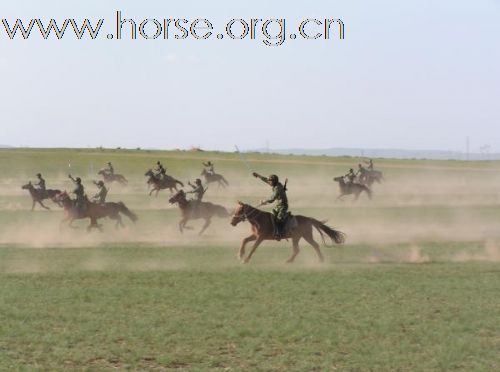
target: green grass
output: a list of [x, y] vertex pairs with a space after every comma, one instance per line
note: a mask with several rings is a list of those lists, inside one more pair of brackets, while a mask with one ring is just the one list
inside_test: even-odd
[[[198, 177], [202, 161], [211, 159], [232, 184], [228, 190], [208, 189], [207, 199], [230, 208], [239, 200], [254, 203], [270, 193], [267, 187], [252, 178], [237, 154], [170, 151], [75, 149], [0, 149], [0, 370], [162, 370], [179, 368], [189, 370], [280, 370], [427, 371], [432, 370], [491, 371], [500, 369], [500, 193], [498, 189], [500, 162], [483, 162], [376, 160], [376, 165], [383, 170], [388, 181], [374, 187], [375, 199], [334, 203], [338, 191], [330, 178], [355, 165], [360, 159], [249, 154], [245, 155], [254, 169], [265, 174], [276, 173], [289, 179], [289, 194], [293, 212], [321, 218], [348, 234], [347, 245], [322, 249], [327, 261], [320, 265], [312, 249], [304, 244], [295, 264], [283, 264], [291, 252], [290, 243], [263, 243], [247, 266], [236, 260], [240, 240], [248, 233], [248, 224], [232, 228], [226, 220], [216, 220], [202, 239], [189, 230], [183, 237], [177, 232], [178, 210], [167, 203], [167, 192], [157, 199], [147, 197], [143, 173], [160, 158], [170, 173], [184, 181]], [[61, 210], [29, 212], [31, 201], [19, 187], [41, 170], [50, 186], [69, 190], [68, 171], [83, 177], [89, 193], [93, 192], [91, 169], [101, 168], [109, 160], [131, 180], [128, 188], [111, 187], [110, 200], [122, 200], [140, 216], [137, 224], [117, 232], [109, 222], [103, 221], [105, 234], [84, 232], [85, 222], [77, 223], [78, 229], [59, 228]], [[198, 230], [200, 221], [191, 224]]]
[[[62, 250], [4, 249], [1, 258], [3, 272], [8, 265], [20, 267], [23, 260], [27, 262], [27, 272], [35, 261], [41, 273], [3, 273], [1, 277], [0, 335], [0, 370], [25, 368], [62, 369], [124, 369], [185, 368], [194, 370], [216, 368], [275, 370], [451, 370], [496, 370], [500, 367], [499, 346], [500, 286], [498, 265], [482, 263], [454, 264], [439, 262], [421, 265], [390, 262], [376, 265], [357, 262], [333, 261], [337, 253], [328, 252], [330, 262], [323, 266], [293, 267], [270, 262], [287, 253], [282, 249], [262, 249], [253, 266], [241, 266], [227, 259], [235, 252], [221, 247], [157, 248], [144, 246]], [[438, 247], [428, 246], [429, 252], [438, 252]]]

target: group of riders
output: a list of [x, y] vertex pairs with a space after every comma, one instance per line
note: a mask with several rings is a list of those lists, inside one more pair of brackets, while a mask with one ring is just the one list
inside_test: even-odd
[[374, 171], [374, 164], [372, 158], [366, 162], [367, 166], [363, 166], [360, 162], [358, 165], [358, 170], [356, 173], [352, 167], [348, 172], [344, 177], [347, 184], [353, 184], [357, 183], [361, 184], [365, 184], [370, 173]]
[[[273, 174], [268, 177], [266, 177], [254, 172], [252, 175], [269, 185], [272, 189], [272, 193], [270, 197], [261, 201], [260, 206], [275, 203], [272, 213], [274, 217], [275, 231], [275, 239], [279, 240], [286, 235], [285, 227], [290, 216], [286, 182], [282, 184], [277, 175]], [[85, 210], [90, 202], [102, 204], [106, 202], [106, 198], [108, 194], [108, 190], [103, 181], [93, 181], [98, 189], [97, 193], [89, 200], [86, 195], [84, 186], [80, 177], [75, 178], [71, 175], [67, 176], [73, 181], [75, 187], [72, 193], [76, 197], [73, 201], [75, 210], [78, 214], [82, 214]], [[186, 192], [186, 194], [192, 195], [189, 202], [194, 211], [202, 201], [207, 190], [203, 185], [201, 180], [197, 178], [194, 183], [188, 183], [192, 190]], [[358, 171], [356, 172], [352, 169], [344, 176], [349, 183], [363, 182], [369, 172], [374, 170], [373, 160], [369, 159], [366, 169], [362, 164], [358, 164]], [[159, 179], [167, 178], [166, 169], [160, 161], [157, 161], [156, 165], [153, 171], [155, 176]], [[36, 174], [38, 180], [35, 184], [40, 193], [45, 193], [46, 187], [45, 181], [40, 173]], [[214, 165], [211, 161], [201, 163], [208, 174], [215, 174]], [[112, 164], [108, 161], [107, 166], [104, 170], [110, 175], [114, 175], [114, 169]]]

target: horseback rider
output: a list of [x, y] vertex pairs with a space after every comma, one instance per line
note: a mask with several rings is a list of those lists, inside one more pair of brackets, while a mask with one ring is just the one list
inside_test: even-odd
[[73, 181], [73, 182], [76, 186], [74, 190], [71, 192], [76, 195], [75, 205], [76, 209], [79, 214], [81, 214], [85, 211], [87, 202], [83, 185], [80, 177], [74, 178], [73, 178], [71, 174], [67, 176]]
[[353, 169], [351, 168], [347, 174], [343, 177], [347, 178], [347, 183], [352, 184], [354, 184], [356, 179], [356, 175]]
[[193, 190], [186, 192], [186, 194], [193, 194], [193, 198], [189, 200], [192, 206], [194, 210], [197, 208], [201, 202], [203, 197], [206, 190], [204, 189], [202, 185], [202, 181], [200, 179], [196, 179], [194, 185], [189, 182], [188, 181], [189, 186], [191, 186]]
[[160, 161], [157, 161], [156, 166], [154, 169], [154, 172], [157, 178], [162, 179], [165, 174], [166, 174], [166, 170], [163, 166]]
[[107, 168], [105, 170], [108, 174], [109, 176], [113, 176], [114, 174], [114, 168], [111, 162], [109, 161], [107, 164]]
[[367, 164], [367, 168], [369, 171], [373, 171], [374, 170], [374, 166], [373, 161], [372, 159], [369, 159], [369, 161], [365, 162]]
[[271, 186], [273, 192], [270, 198], [261, 202], [261, 205], [264, 205], [276, 202], [276, 204], [272, 211], [273, 217], [274, 215], [276, 225], [275, 234], [275, 239], [279, 241], [284, 235], [284, 230], [286, 219], [288, 215], [288, 200], [286, 192], [287, 191], [286, 186], [282, 185], [279, 181], [278, 176], [273, 174], [268, 177], [262, 176], [254, 172], [253, 176], [260, 179]]
[[365, 169], [361, 163], [359, 164], [358, 165], [358, 170], [357, 174], [359, 175], [360, 182], [364, 182], [367, 176], [368, 172], [366, 168]]
[[208, 174], [213, 176], [215, 174], [214, 165], [211, 161], [206, 162], [208, 163], [203, 162], [202, 164], [204, 165], [205, 169]]
[[41, 174], [42, 173], [37, 173], [36, 178], [37, 176], [38, 182], [35, 183], [35, 186], [37, 186], [37, 190], [39, 191], [40, 195], [45, 196], [46, 192], [46, 183]]
[[99, 204], [103, 204], [106, 202], [106, 198], [108, 193], [108, 189], [105, 186], [104, 182], [101, 180], [97, 182], [94, 181], [94, 183], [98, 188], [98, 192], [92, 197], [93, 201]]

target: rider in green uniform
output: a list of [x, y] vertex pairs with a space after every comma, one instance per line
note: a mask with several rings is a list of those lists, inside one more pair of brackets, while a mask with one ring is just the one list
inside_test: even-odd
[[85, 211], [87, 202], [85, 194], [84, 187], [82, 184], [81, 179], [80, 177], [74, 178], [71, 175], [67, 176], [71, 179], [76, 186], [72, 193], [75, 194], [76, 198], [75, 202], [75, 206], [78, 213], [81, 214]]
[[358, 173], [360, 181], [362, 184], [365, 180], [367, 176], [368, 172], [366, 168], [364, 168], [362, 164], [358, 164], [358, 170], [357, 175]]
[[92, 199], [96, 202], [100, 204], [105, 204], [108, 191], [108, 190], [105, 186], [104, 182], [102, 180], [97, 182], [94, 181], [94, 183], [98, 188], [98, 192], [94, 195]]
[[214, 165], [211, 161], [206, 162], [208, 163], [203, 162], [202, 164], [204, 165], [205, 169], [206, 170], [208, 174], [213, 175], [215, 174]]
[[35, 176], [37, 176], [38, 182], [35, 183], [35, 187], [36, 185], [38, 189], [41, 195], [42, 194], [44, 196], [46, 192], [46, 183], [41, 174], [39, 173]]
[[114, 174], [114, 168], [111, 162], [108, 162], [107, 164], [107, 168], [104, 170], [111, 176], [115, 175]]
[[373, 171], [374, 170], [374, 166], [372, 158], [371, 160], [370, 158], [368, 162], [366, 162], [367, 164], [367, 168], [369, 171]]
[[282, 185], [279, 181], [278, 176], [274, 175], [267, 177], [262, 176], [254, 172], [253, 175], [254, 177], [259, 178], [264, 182], [268, 184], [272, 187], [272, 194], [270, 198], [261, 202], [262, 205], [270, 204], [271, 203], [276, 202], [276, 204], [272, 211], [276, 224], [275, 238], [279, 240], [283, 237], [284, 233], [285, 222], [288, 215], [288, 200], [286, 192], [286, 186]]
[[356, 177], [356, 175], [353, 169], [351, 168], [347, 174], [345, 176], [350, 184], [351, 184], [355, 183]]
[[163, 178], [163, 175], [167, 174], [165, 169], [159, 160], [158, 162], [157, 160], [156, 167], [154, 168], [154, 172], [159, 179]]
[[206, 190], [203, 188], [202, 183], [200, 179], [196, 179], [194, 185], [189, 182], [189, 184], [192, 188], [193, 190], [186, 192], [186, 194], [193, 194], [193, 198], [190, 201], [191, 205], [193, 209], [197, 209], [202, 200], [203, 197]]

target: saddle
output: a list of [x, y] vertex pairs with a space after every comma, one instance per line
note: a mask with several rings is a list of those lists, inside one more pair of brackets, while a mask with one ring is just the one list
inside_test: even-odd
[[298, 223], [296, 217], [289, 212], [288, 211], [285, 218], [281, 223], [282, 225], [280, 230], [279, 226], [279, 222], [278, 222], [276, 217], [274, 215], [272, 219], [272, 220], [274, 232], [274, 235], [278, 241], [282, 238], [285, 237], [293, 230], [298, 226]]

